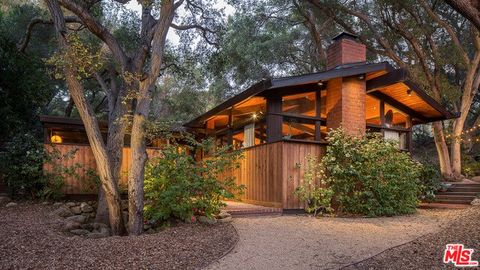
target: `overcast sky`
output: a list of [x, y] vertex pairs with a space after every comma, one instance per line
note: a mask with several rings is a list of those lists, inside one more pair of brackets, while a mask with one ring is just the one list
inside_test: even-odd
[[[216, 7], [219, 8], [224, 8], [226, 16], [232, 15], [233, 14], [235, 10], [232, 6], [227, 4], [226, 1], [218, 0], [217, 0], [217, 4]], [[141, 6], [138, 2], [137, 0], [133, 0], [126, 4], [128, 8], [137, 12], [140, 16], [141, 12]], [[179, 40], [179, 36], [177, 35], [175, 31], [170, 31], [168, 32], [167, 39], [170, 41], [174, 44], [178, 44]]]

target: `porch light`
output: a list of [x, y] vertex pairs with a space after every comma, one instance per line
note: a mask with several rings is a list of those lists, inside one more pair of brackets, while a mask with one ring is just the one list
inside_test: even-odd
[[62, 138], [58, 135], [55, 135], [51, 136], [50, 141], [51, 139], [51, 143], [62, 143]]
[[316, 84], [319, 86], [323, 86], [324, 85], [322, 81], [320, 81]]
[[412, 90], [411, 89], [407, 89], [407, 95], [410, 96], [412, 95]]
[[252, 117], [253, 119], [257, 119], [257, 117], [258, 117], [256, 113], [253, 113]]

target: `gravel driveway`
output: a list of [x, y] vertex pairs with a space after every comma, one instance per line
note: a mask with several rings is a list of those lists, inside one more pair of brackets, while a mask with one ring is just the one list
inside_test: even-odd
[[302, 216], [289, 216], [246, 218], [235, 218], [234, 224], [240, 236], [240, 240], [235, 249], [229, 254], [213, 264], [207, 269], [337, 269], [341, 267], [370, 257], [388, 248], [405, 243], [425, 234], [438, 231], [444, 227], [464, 210], [419, 210], [417, 214], [399, 217], [377, 218], [322, 218], [318, 219]]

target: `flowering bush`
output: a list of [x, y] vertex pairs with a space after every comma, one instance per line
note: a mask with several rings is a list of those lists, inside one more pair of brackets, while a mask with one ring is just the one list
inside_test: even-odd
[[[417, 197], [421, 190], [420, 178], [422, 171], [422, 165], [414, 160], [406, 153], [399, 151], [394, 142], [386, 141], [378, 134], [368, 134], [360, 138], [346, 135], [341, 128], [329, 132], [327, 150], [325, 155], [316, 167], [326, 170], [326, 174], [315, 174], [314, 178], [322, 184], [306, 189], [316, 191], [317, 195], [305, 196], [305, 192], [298, 192], [299, 198], [311, 205], [311, 199], [317, 197], [320, 203], [316, 205], [328, 206], [330, 202], [335, 204], [337, 211], [344, 213], [372, 216], [388, 216], [411, 213], [415, 211], [417, 203]], [[303, 180], [305, 185], [311, 186], [312, 178], [308, 168], [309, 161], [307, 157], [307, 169]], [[328, 185], [328, 188], [319, 188], [323, 185]]]
[[[184, 140], [186, 144], [171, 143], [163, 148], [161, 157], [150, 160], [146, 168], [145, 179], [145, 217], [153, 222], [165, 222], [172, 218], [178, 218], [182, 220], [192, 220], [193, 216], [204, 215], [210, 217], [219, 212], [221, 207], [226, 206], [221, 200], [225, 198], [232, 199], [239, 193], [243, 191], [244, 187], [236, 185], [233, 177], [222, 177], [228, 170], [238, 167], [237, 161], [242, 154], [238, 151], [232, 151], [227, 147], [218, 147], [213, 150], [213, 140], [199, 142], [187, 136]], [[199, 160], [194, 159], [195, 152], [201, 149], [205, 152], [210, 153], [210, 157]]]

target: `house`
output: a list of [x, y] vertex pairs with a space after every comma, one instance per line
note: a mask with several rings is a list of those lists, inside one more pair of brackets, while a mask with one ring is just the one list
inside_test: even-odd
[[[303, 170], [301, 165], [308, 154], [321, 157], [327, 146], [325, 139], [328, 130], [342, 126], [345, 131], [352, 135], [362, 135], [366, 132], [381, 132], [386, 139], [397, 140], [400, 151], [410, 151], [412, 144], [412, 126], [456, 117], [409, 80], [407, 70], [394, 68], [386, 62], [376, 63], [366, 63], [366, 47], [358, 41], [355, 35], [343, 33], [333, 39], [333, 43], [327, 50], [327, 70], [323, 72], [287, 77], [262, 80], [184, 125], [187, 129], [200, 137], [214, 137], [217, 145], [231, 145], [236, 149], [242, 149], [244, 155], [239, 168], [225, 174], [235, 176], [237, 184], [244, 184], [247, 188], [242, 198], [243, 202], [284, 209], [301, 209], [304, 205], [292, 194], [302, 179]], [[82, 132], [81, 121], [77, 123], [60, 123], [54, 119], [44, 118], [45, 142], [61, 143], [63, 147], [82, 146], [84, 158], [78, 159], [89, 166], [94, 166], [93, 158], [85, 134], [83, 139], [74, 139], [72, 132]], [[69, 183], [68, 193], [77, 193], [81, 184], [77, 182]], [[153, 144], [148, 153], [153, 155], [159, 151]], [[125, 159], [124, 169], [128, 168], [128, 158]], [[128, 154], [128, 144], [123, 153]]]
[[304, 75], [262, 80], [184, 125], [202, 136], [214, 136], [218, 145], [232, 145], [237, 149], [243, 149], [245, 158], [241, 162], [240, 168], [230, 173], [235, 176], [238, 184], [244, 184], [247, 189], [241, 200], [250, 203], [285, 209], [301, 209], [304, 205], [292, 194], [302, 179], [301, 165], [306, 155], [310, 154], [321, 157], [326, 148], [325, 138], [328, 130], [342, 126], [346, 133], [353, 135], [361, 135], [367, 132], [381, 132], [385, 138], [398, 141], [398, 149], [409, 152], [412, 146], [412, 126], [456, 117], [409, 80], [406, 70], [394, 68], [386, 62], [378, 63], [366, 63], [366, 46], [358, 41], [355, 35], [343, 33], [334, 38], [332, 44], [327, 50], [327, 71]]

